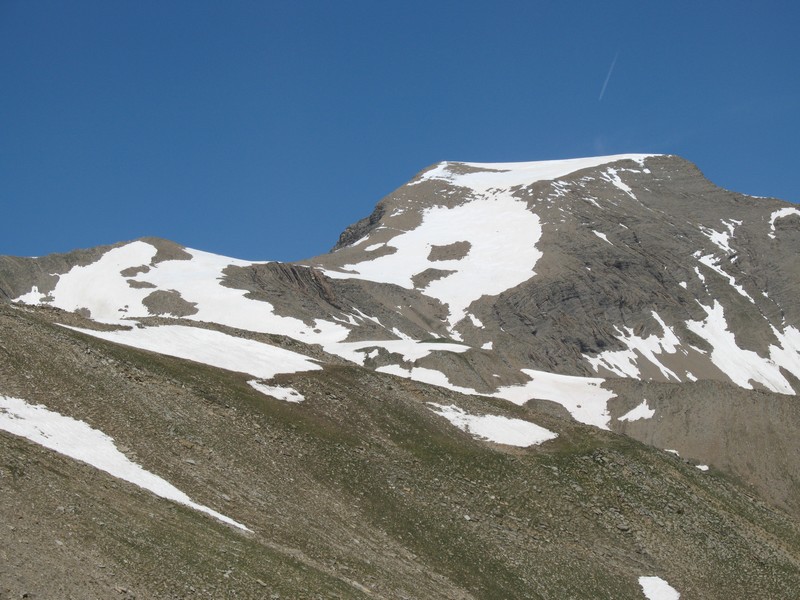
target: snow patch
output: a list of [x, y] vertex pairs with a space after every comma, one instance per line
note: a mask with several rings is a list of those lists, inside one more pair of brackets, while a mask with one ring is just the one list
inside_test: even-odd
[[484, 328], [484, 324], [474, 315], [470, 313], [469, 312], [466, 316], [469, 318], [475, 328]]
[[251, 380], [247, 383], [256, 390], [266, 395], [291, 403], [299, 403], [304, 401], [305, 399], [303, 395], [292, 387], [270, 386], [254, 380]]
[[382, 348], [391, 353], [400, 354], [405, 362], [414, 362], [427, 356], [433, 352], [441, 351], [461, 353], [471, 350], [470, 346], [461, 344], [441, 342], [420, 342], [410, 339], [402, 339], [400, 340], [368, 340], [356, 342], [344, 342], [327, 344], [322, 347], [325, 351], [355, 363], [363, 365], [366, 357], [371, 356], [374, 348]]
[[390, 374], [420, 382], [441, 387], [465, 394], [472, 395], [478, 394], [477, 390], [469, 388], [458, 386], [450, 382], [446, 375], [440, 371], [432, 369], [420, 367], [413, 367], [410, 369], [406, 369], [398, 365], [388, 365], [376, 368], [375, 371]]
[[608, 168], [602, 176], [603, 179], [611, 183], [616, 187], [624, 192], [633, 199], [637, 200], [631, 188], [621, 180], [618, 174], [618, 170], [613, 168]]
[[723, 226], [724, 224], [729, 231], [717, 231], [708, 227], [700, 226], [700, 231], [725, 253], [729, 255], [735, 253], [730, 243], [734, 230], [735, 221], [727, 222], [722, 220]]
[[786, 207], [775, 211], [771, 214], [769, 222], [770, 224], [770, 233], [768, 234], [771, 239], [776, 239], [775, 228], [775, 222], [779, 219], [787, 217], [794, 214], [800, 216], [800, 210], [796, 208], [792, 207]]
[[83, 422], [50, 410], [42, 405], [34, 405], [17, 398], [0, 396], [0, 429], [29, 440], [61, 454], [90, 465], [111, 475], [149, 491], [160, 497], [173, 501], [209, 515], [225, 523], [246, 531], [252, 530], [230, 518], [194, 501], [187, 495], [162, 478], [148, 471], [130, 460], [116, 447], [113, 438]]
[[678, 600], [681, 594], [661, 578], [656, 576], [641, 576], [638, 581], [647, 600]]
[[598, 237], [606, 242], [611, 245], [613, 245], [614, 244], [610, 242], [605, 234], [601, 232], [594, 230], [592, 230], [592, 234], [593, 233]]
[[593, 205], [597, 208], [601, 209], [602, 208], [600, 204], [598, 203], [596, 198], [590, 196], [586, 196], [582, 198], [582, 199], [588, 202]]
[[[149, 312], [141, 301], [154, 290], [132, 288], [119, 272], [128, 268], [148, 265], [157, 253], [157, 249], [149, 243], [137, 241], [110, 250], [94, 263], [84, 266], [75, 266], [68, 273], [60, 275], [55, 287], [51, 293], [53, 300], [50, 304], [66, 311], [73, 311], [83, 308], [89, 308], [93, 320], [110, 323], [116, 323], [127, 316], [148, 316]], [[29, 293], [17, 300], [31, 303], [41, 303], [44, 298], [37, 298]]]
[[698, 259], [700, 263], [708, 267], [727, 280], [730, 285], [741, 295], [749, 300], [753, 303], [755, 303], [754, 299], [747, 293], [741, 285], [737, 284], [735, 278], [723, 270], [719, 265], [719, 259], [711, 255], [705, 255]]
[[[155, 290], [175, 291], [184, 301], [195, 304], [197, 312], [185, 319], [200, 322], [211, 322], [255, 332], [283, 335], [306, 342], [317, 343], [345, 339], [351, 330], [341, 323], [319, 320], [310, 325], [297, 318], [276, 316], [270, 303], [246, 298], [247, 291], [223, 286], [224, 270], [230, 266], [249, 266], [253, 263], [187, 248], [183, 250], [192, 257], [187, 260], [169, 260], [151, 264], [158, 250], [152, 245], [139, 240], [110, 250], [89, 266], [74, 266], [68, 273], [61, 275], [51, 295], [53, 299], [50, 305], [69, 311], [85, 308], [90, 311], [92, 319], [99, 322], [116, 324], [129, 323], [131, 319], [149, 317], [150, 313], [142, 301]], [[140, 272], [131, 277], [121, 276], [121, 270], [144, 266], [148, 267], [147, 272]], [[131, 287], [129, 281], [152, 284], [154, 288]], [[29, 292], [24, 297], [27, 301], [42, 302]]]
[[680, 341], [673, 331], [660, 317], [656, 312], [652, 310], [651, 314], [661, 327], [663, 332], [663, 337], [652, 334], [646, 338], [634, 334], [633, 329], [627, 327], [615, 328], [618, 334], [617, 339], [627, 346], [627, 350], [611, 351], [605, 351], [593, 357], [587, 355], [583, 355], [597, 373], [601, 367], [621, 377], [640, 378], [641, 370], [637, 364], [640, 356], [656, 366], [667, 380], [672, 379], [680, 382], [679, 376], [662, 364], [657, 355], [666, 354], [675, 354], [679, 347]]
[[[466, 316], [466, 312], [471, 303], [485, 295], [495, 296], [526, 281], [534, 275], [534, 268], [542, 253], [536, 247], [542, 232], [539, 217], [528, 210], [526, 203], [516, 199], [509, 193], [497, 193], [451, 208], [440, 206], [428, 208], [424, 211], [422, 223], [414, 229], [395, 236], [386, 244], [397, 249], [394, 253], [343, 266], [343, 271], [324, 270], [328, 277], [340, 279], [355, 278], [396, 285], [409, 289], [414, 289], [412, 278], [428, 269], [434, 269], [452, 272], [429, 283], [422, 291], [425, 295], [438, 299], [449, 307], [449, 326], [453, 326]], [[445, 246], [465, 239], [472, 245], [469, 254], [457, 260], [428, 260], [431, 245]]]
[[557, 434], [528, 421], [496, 415], [472, 415], [455, 405], [447, 406], [430, 402], [427, 405], [436, 413], [450, 421], [453, 425], [479, 439], [512, 446], [525, 447], [536, 445], [558, 437]]
[[601, 385], [606, 379], [563, 375], [528, 369], [523, 369], [520, 371], [530, 377], [530, 381], [522, 385], [501, 387], [490, 396], [506, 399], [516, 404], [521, 405], [532, 399], [540, 399], [553, 401], [565, 407], [576, 421], [609, 430], [610, 416], [607, 409], [607, 401], [616, 396], [613, 392], [602, 388]]
[[800, 332], [792, 327], [781, 333], [773, 329], [781, 346], [770, 345], [770, 358], [763, 358], [754, 352], [740, 348], [736, 343], [734, 334], [728, 329], [723, 307], [716, 299], [712, 307], [701, 305], [708, 317], [702, 321], [687, 321], [687, 328], [707, 341], [712, 346], [711, 361], [736, 384], [746, 389], [752, 389], [751, 380], [760, 383], [772, 391], [793, 396], [794, 391], [791, 385], [781, 373], [780, 368], [784, 367], [796, 376], [800, 375]]
[[[658, 155], [642, 154], [623, 154], [618, 155], [561, 160], [511, 163], [456, 163], [442, 162], [422, 175], [419, 180], [408, 185], [413, 185], [432, 180], [446, 181], [454, 185], [469, 188], [479, 193], [484, 193], [492, 189], [506, 189], [517, 186], [529, 185], [538, 181], [555, 180], [580, 170], [628, 159], [642, 164], [646, 158]], [[455, 166], [465, 165], [482, 171], [463, 174], [459, 174], [450, 168], [451, 164]]]
[[411, 337], [411, 336], [408, 335], [399, 330], [397, 327], [393, 327], [391, 331], [392, 333], [402, 340], [411, 341], [413, 341]]
[[709, 470], [709, 465], [699, 464], [694, 466], [698, 469], [705, 472]]
[[31, 290], [28, 293], [24, 294], [13, 300], [15, 302], [19, 302], [30, 305], [37, 305], [46, 302], [47, 295], [38, 291], [38, 286], [33, 286]]
[[257, 341], [235, 337], [217, 331], [182, 325], [166, 325], [156, 327], [134, 328], [130, 330], [100, 331], [68, 326], [63, 327], [88, 335], [120, 344], [192, 361], [236, 372], [243, 372], [260, 379], [270, 379], [279, 373], [292, 373], [322, 369], [318, 364], [307, 356]]
[[655, 413], [655, 409], [650, 409], [646, 399], [642, 399], [644, 400], [637, 406], [617, 419], [619, 421], [628, 421], [630, 422], [638, 420], [649, 419], [653, 417]]

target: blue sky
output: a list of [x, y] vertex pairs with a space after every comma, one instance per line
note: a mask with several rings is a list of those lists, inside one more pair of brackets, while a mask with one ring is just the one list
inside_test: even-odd
[[328, 251], [345, 226], [369, 214], [379, 200], [423, 168], [440, 160], [527, 161], [634, 152], [676, 153], [692, 161], [716, 184], [738, 191], [800, 202], [798, 171], [800, 124], [800, 4], [788, 1], [560, 2], [384, 1], [90, 1], [0, 0], [0, 254], [39, 255], [154, 235], [213, 252], [249, 259], [297, 260]]

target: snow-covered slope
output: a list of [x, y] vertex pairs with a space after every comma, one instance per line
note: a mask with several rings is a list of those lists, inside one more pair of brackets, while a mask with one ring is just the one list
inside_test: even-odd
[[[293, 266], [237, 260], [187, 248], [165, 249], [160, 241], [142, 240], [116, 246], [11, 295], [18, 301], [76, 311], [99, 323], [137, 327], [129, 331], [86, 332], [106, 339], [245, 372], [265, 380], [282, 372], [319, 368], [310, 358], [270, 346], [269, 342], [238, 339], [236, 331], [285, 336], [356, 364], [469, 393], [484, 393], [522, 403], [534, 397], [560, 403], [579, 421], [607, 428], [612, 420], [606, 405], [614, 394], [602, 388], [605, 377], [680, 382], [714, 379], [794, 395], [800, 378], [800, 314], [791, 298], [798, 284], [796, 270], [786, 270], [788, 258], [772, 266], [775, 276], [761, 269], [773, 253], [790, 255], [798, 244], [791, 222], [800, 212], [777, 202], [736, 196], [713, 187], [681, 159], [655, 155], [620, 155], [560, 161], [485, 164], [444, 162], [430, 168], [381, 202], [374, 218], [337, 251]], [[214, 332], [186, 327], [206, 323], [230, 328]]]

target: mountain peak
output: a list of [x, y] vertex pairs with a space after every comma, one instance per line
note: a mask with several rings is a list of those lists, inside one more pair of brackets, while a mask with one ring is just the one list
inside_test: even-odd
[[535, 161], [530, 162], [492, 163], [458, 162], [448, 161], [440, 162], [421, 173], [410, 185], [418, 184], [427, 181], [436, 180], [445, 181], [457, 186], [466, 187], [485, 192], [491, 189], [505, 189], [522, 185], [529, 185], [539, 181], [554, 180], [581, 170], [624, 161], [632, 161], [642, 168], [647, 158], [662, 155], [648, 154], [622, 154], [616, 155], [558, 160]]

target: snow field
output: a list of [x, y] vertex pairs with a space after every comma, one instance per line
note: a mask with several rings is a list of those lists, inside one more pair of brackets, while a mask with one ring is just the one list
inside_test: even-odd
[[[73, 311], [83, 308], [90, 309], [92, 319], [103, 322], [115, 323], [128, 316], [144, 316], [148, 314], [141, 301], [154, 290], [132, 288], [119, 272], [127, 268], [149, 264], [158, 251], [155, 247], [144, 242], [137, 241], [109, 250], [98, 260], [90, 265], [73, 267], [67, 274], [61, 275], [51, 295], [54, 299], [51, 305], [67, 311]], [[45, 295], [33, 296], [31, 292], [15, 300], [32, 304], [42, 303]]]
[[[478, 193], [485, 193], [492, 189], [506, 189], [517, 186], [529, 185], [538, 181], [555, 180], [580, 170], [594, 167], [627, 159], [632, 160], [642, 165], [646, 158], [658, 155], [640, 154], [623, 154], [616, 155], [560, 160], [510, 163], [458, 163], [442, 162], [422, 175], [420, 180], [408, 185], [414, 185], [429, 180], [441, 180], [450, 182], [454, 185], [469, 188]], [[450, 164], [463, 164], [484, 171], [462, 174], [454, 173], [450, 168]]]
[[475, 389], [459, 386], [451, 383], [445, 374], [437, 370], [421, 367], [413, 367], [410, 369], [406, 369], [399, 365], [388, 365], [376, 368], [375, 371], [390, 374], [420, 382], [441, 387], [465, 394], [474, 395], [478, 393]]
[[[450, 209], [442, 206], [426, 209], [421, 226], [394, 237], [385, 244], [398, 250], [393, 254], [344, 266], [342, 271], [325, 271], [331, 278], [356, 278], [413, 288], [412, 277], [430, 268], [456, 271], [429, 283], [422, 293], [446, 303], [450, 312], [448, 320], [451, 329], [464, 318], [471, 303], [484, 295], [495, 296], [529, 279], [534, 273], [534, 268], [542, 254], [536, 247], [542, 232], [539, 217], [527, 209], [527, 204], [513, 198], [510, 188], [558, 178], [576, 171], [624, 159], [630, 159], [642, 164], [649, 155], [618, 155], [569, 160], [522, 163], [457, 163], [483, 170], [465, 174], [457, 174], [450, 170], [450, 163], [444, 162], [425, 173], [414, 185], [426, 180], [438, 179], [473, 190], [473, 200]], [[430, 261], [428, 257], [432, 245], [447, 245], [467, 240], [471, 245], [468, 255], [458, 260]], [[614, 185], [632, 195], [629, 187], [622, 183], [614, 169], [609, 169]]]
[[722, 218], [721, 223], [726, 227], [727, 231], [717, 231], [711, 228], [700, 226], [701, 232], [707, 237], [718, 247], [725, 253], [729, 255], [735, 252], [730, 243], [734, 236], [736, 226], [741, 225], [742, 221], [732, 220], [726, 221]]
[[[150, 265], [157, 252], [155, 247], [145, 242], [135, 241], [107, 252], [98, 261], [87, 266], [77, 266], [61, 276], [51, 294], [53, 301], [47, 304], [69, 311], [87, 308], [93, 320], [113, 324], [128, 323], [133, 319], [151, 316], [142, 301], [155, 290], [178, 292], [183, 300], [195, 305], [197, 313], [184, 318], [195, 321], [216, 323], [255, 332], [279, 334], [303, 341], [313, 337], [315, 342], [344, 340], [351, 329], [341, 324], [318, 319], [311, 327], [299, 319], [275, 315], [272, 305], [267, 302], [245, 298], [246, 290], [229, 288], [221, 285], [224, 270], [229, 266], [247, 266], [253, 263], [187, 248], [183, 249], [192, 256], [190, 260], [169, 260]], [[30, 292], [15, 300], [33, 304], [43, 303], [44, 295]], [[121, 270], [147, 266], [147, 271], [128, 277], [121, 276]], [[131, 287], [129, 280], [135, 283], [151, 285], [156, 287], [140, 288]]]
[[[424, 210], [422, 224], [413, 230], [402, 233], [388, 241], [387, 245], [398, 249], [392, 254], [344, 266], [342, 271], [324, 271], [328, 277], [341, 279], [354, 278], [396, 285], [413, 290], [412, 277], [428, 269], [436, 269], [454, 272], [429, 283], [422, 291], [425, 295], [438, 299], [449, 307], [449, 324], [451, 328], [465, 317], [470, 304], [484, 295], [494, 296], [529, 279], [534, 273], [534, 267], [542, 254], [536, 247], [542, 232], [539, 217], [527, 209], [526, 203], [517, 200], [508, 193], [497, 191], [492, 195], [452, 208], [438, 206]], [[461, 259], [430, 261], [428, 257], [432, 246], [453, 244], [460, 241], [468, 241], [471, 246], [468, 254]]]

